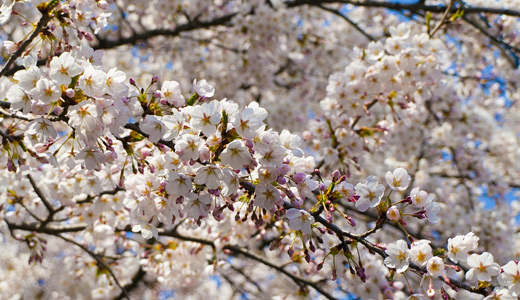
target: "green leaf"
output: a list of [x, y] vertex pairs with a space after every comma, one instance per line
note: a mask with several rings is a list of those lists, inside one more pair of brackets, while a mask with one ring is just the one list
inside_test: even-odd
[[188, 100], [186, 104], [186, 106], [193, 106], [198, 98], [198, 94], [196, 93], [194, 93]]
[[464, 13], [464, 10], [460, 8], [459, 7], [455, 14], [451, 15], [449, 19], [450, 22], [452, 22], [462, 17], [463, 17]]
[[430, 27], [432, 16], [432, 12], [428, 12], [425, 17], [426, 17], [426, 20], [427, 32], [430, 32], [431, 28], [431, 25]]

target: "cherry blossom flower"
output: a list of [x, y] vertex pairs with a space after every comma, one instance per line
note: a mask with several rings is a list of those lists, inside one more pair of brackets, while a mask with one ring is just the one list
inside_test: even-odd
[[263, 120], [267, 119], [267, 111], [263, 108], [259, 107], [258, 103], [252, 102], [241, 112], [239, 117], [235, 121], [234, 125], [238, 133], [246, 139], [253, 139], [257, 135], [257, 131], [264, 126]]
[[39, 118], [34, 120], [27, 124], [26, 131], [27, 134], [35, 136], [37, 141], [43, 143], [47, 142], [49, 137], [54, 139], [57, 135], [57, 132], [53, 125], [49, 120], [43, 118]]
[[470, 281], [476, 279], [480, 281], [490, 281], [492, 277], [497, 276], [500, 272], [500, 266], [496, 263], [494, 261], [493, 255], [487, 252], [480, 254], [472, 254], [468, 257], [467, 262], [471, 268], [466, 274], [466, 279]]
[[[413, 243], [412, 244], [410, 250], [409, 249], [410, 259], [416, 264], [422, 266], [426, 265], [426, 264], [429, 260], [429, 259], [433, 257], [432, 250], [431, 246], [429, 245], [429, 241], [425, 240], [421, 240]], [[436, 276], [434, 275], [432, 274], [432, 276]]]
[[145, 133], [149, 135], [148, 139], [153, 143], [157, 142], [165, 135], [166, 131], [166, 127], [164, 123], [157, 117], [153, 115], [146, 115], [145, 119], [139, 124], [139, 128]]
[[448, 251], [448, 258], [456, 263], [460, 261], [466, 261], [468, 256], [468, 252], [474, 251], [478, 246], [479, 237], [475, 236], [472, 231], [464, 236], [460, 235], [453, 238], [449, 238], [447, 247]]
[[61, 96], [61, 92], [58, 85], [53, 81], [46, 78], [42, 78], [36, 83], [36, 87], [31, 91], [35, 99], [39, 100], [46, 104], [49, 104], [58, 100], [59, 100]]
[[154, 238], [158, 239], [158, 232], [156, 227], [151, 224], [147, 223], [142, 223], [133, 226], [132, 229], [133, 232], [140, 232], [143, 238], [148, 240], [149, 239]]
[[255, 205], [264, 208], [268, 210], [272, 210], [276, 204], [280, 201], [280, 192], [273, 186], [269, 184], [258, 184], [255, 188]]
[[6, 95], [7, 100], [11, 103], [12, 110], [13, 109], [17, 109], [15, 110], [21, 109], [23, 113], [27, 113], [30, 112], [32, 103], [30, 93], [21, 88], [20, 86], [14, 85], [9, 90]]
[[49, 76], [60, 85], [68, 86], [71, 82], [71, 78], [77, 76], [83, 72], [83, 68], [77, 63], [75, 59], [70, 52], [64, 52], [58, 57], [53, 57], [50, 63], [50, 69]]
[[439, 276], [444, 270], [444, 263], [442, 259], [442, 258], [435, 256], [429, 259], [426, 264], [428, 272], [431, 276]]
[[503, 288], [498, 288], [497, 286], [490, 295], [486, 296], [483, 300], [516, 300], [519, 298], [517, 297], [512, 295], [511, 293], [512, 292], [507, 289]]
[[199, 152], [202, 146], [202, 142], [199, 137], [192, 134], [184, 134], [179, 140], [178, 138], [175, 144], [175, 149], [179, 157], [182, 161], [195, 160], [199, 158]]
[[220, 101], [214, 100], [208, 103], [203, 103], [202, 105], [194, 106], [190, 113], [191, 117], [191, 122], [192, 128], [202, 131], [203, 135], [209, 136], [215, 132], [217, 124], [219, 124], [222, 116], [221, 113]]
[[501, 268], [502, 272], [498, 277], [498, 281], [500, 285], [508, 288], [512, 292], [517, 295], [520, 295], [520, 267], [517, 261], [510, 261], [505, 265]]
[[417, 187], [410, 192], [410, 197], [413, 205], [417, 207], [423, 207], [427, 205], [432, 202], [433, 202], [435, 196], [433, 194], [429, 194], [426, 192], [421, 190]]
[[409, 252], [407, 243], [403, 240], [399, 240], [394, 243], [387, 244], [387, 250], [385, 251], [389, 256], [384, 259], [384, 263], [387, 267], [396, 269], [396, 272], [401, 273], [405, 272], [409, 266]]
[[387, 218], [392, 221], [396, 221], [400, 219], [400, 213], [398, 208], [396, 207], [398, 206], [392, 206], [387, 210], [386, 214]]
[[105, 94], [106, 82], [106, 75], [103, 71], [95, 69], [93, 66], [89, 66], [84, 69], [83, 73], [79, 79], [79, 86], [83, 92], [87, 95], [92, 97], [101, 96]]
[[360, 197], [355, 204], [357, 209], [362, 212], [367, 210], [368, 208], [377, 206], [380, 202], [385, 190], [384, 185], [378, 184], [378, 179], [374, 176], [368, 176], [365, 184], [358, 183], [355, 187], [355, 191]]
[[294, 208], [290, 208], [286, 213], [286, 216], [289, 220], [289, 227], [294, 230], [300, 230], [304, 234], [311, 234], [312, 232], [311, 225], [315, 222], [314, 217], [304, 210]]
[[202, 97], [208, 98], [213, 97], [215, 90], [216, 89], [205, 80], [204, 79], [199, 81], [195, 80], [194, 78], [193, 84], [193, 88], [198, 95]]
[[181, 92], [179, 83], [175, 81], [164, 81], [161, 88], [161, 93], [164, 100], [168, 103], [176, 107], [182, 107], [185, 103], [185, 99]]
[[183, 174], [180, 174], [174, 171], [171, 171], [168, 175], [168, 182], [166, 186], [166, 190], [168, 193], [173, 194], [177, 196], [186, 196], [192, 189], [192, 183], [191, 179], [187, 176]]
[[85, 167], [90, 170], [99, 169], [100, 165], [104, 163], [106, 159], [104, 154], [102, 153], [98, 147], [89, 147], [81, 150], [75, 157], [77, 160], [82, 161]]
[[198, 169], [196, 175], [194, 179], [195, 183], [200, 185], [204, 184], [210, 189], [217, 189], [219, 186], [223, 175], [221, 169], [216, 166], [212, 165], [207, 165]]
[[253, 159], [243, 141], [239, 140], [235, 140], [229, 143], [221, 154], [221, 161], [224, 165], [228, 165], [232, 167], [232, 168], [236, 170], [240, 170], [245, 165], [249, 165]]
[[406, 189], [410, 183], [411, 179], [407, 172], [404, 168], [398, 168], [391, 172], [387, 172], [385, 176], [387, 183], [391, 189], [401, 191], [407, 190]]

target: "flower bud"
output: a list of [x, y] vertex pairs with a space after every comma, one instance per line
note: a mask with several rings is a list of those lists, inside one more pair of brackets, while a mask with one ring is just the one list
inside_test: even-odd
[[108, 5], [107, 1], [102, 0], [98, 2], [97, 5], [100, 9], [104, 10], [108, 8], [109, 4]]
[[74, 89], [70, 88], [68, 88], [65, 92], [65, 95], [66, 93], [67, 97], [72, 98], [75, 96], [75, 92]]
[[293, 179], [296, 184], [300, 184], [304, 182], [306, 178], [306, 174], [300, 172], [298, 173], [297, 173], [293, 175]]
[[399, 210], [396, 206], [392, 206], [387, 210], [386, 215], [386, 216], [389, 220], [393, 221], [396, 221], [400, 219], [400, 214]]
[[[159, 90], [157, 90], [153, 92], [153, 97], [156, 98], [161, 98], [162, 96], [162, 92]], [[165, 103], [169, 103], [165, 100], [163, 100], [167, 102]]]

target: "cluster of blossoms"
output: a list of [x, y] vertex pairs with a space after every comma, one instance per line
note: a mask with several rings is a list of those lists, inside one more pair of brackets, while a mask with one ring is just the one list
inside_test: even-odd
[[[0, 98], [0, 239], [4, 255], [0, 259], [0, 298], [91, 299], [154, 298], [215, 299], [245, 298], [278, 299], [306, 298], [417, 299], [517, 299], [520, 295], [520, 236], [516, 220], [520, 205], [506, 202], [518, 186], [520, 153], [518, 129], [518, 87], [517, 51], [520, 41], [518, 15], [510, 1], [464, 1], [450, 9], [444, 1], [426, 1], [413, 6], [394, 2], [414, 15], [416, 7], [446, 11], [444, 18], [426, 15], [425, 26], [403, 21], [396, 13], [324, 1], [151, 1], [133, 0], [9, 1], [0, 4], [1, 43]], [[493, 27], [501, 56], [477, 34]], [[493, 199], [493, 212], [480, 201], [483, 197]], [[386, 2], [368, 2], [362, 5], [386, 6]]]

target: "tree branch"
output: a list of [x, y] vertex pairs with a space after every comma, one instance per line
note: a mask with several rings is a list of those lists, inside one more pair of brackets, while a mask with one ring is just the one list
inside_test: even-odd
[[25, 41], [23, 41], [16, 51], [11, 55], [6, 63], [0, 72], [0, 77], [2, 77], [6, 74], [10, 67], [15, 61], [19, 57], [20, 57], [25, 50], [39, 34], [47, 25], [47, 24], [51, 19], [51, 15], [50, 13], [53, 9], [60, 1], [50, 1], [48, 6], [41, 10], [42, 16], [31, 34]]
[[[364, 7], [368, 7], [385, 8], [393, 10], [408, 10], [413, 12], [424, 11], [435, 13], [444, 13], [449, 7], [445, 5], [426, 5], [423, 0], [412, 4], [386, 1], [362, 0], [364, 1], [356, 0], [295, 0], [286, 2], [287, 7], [292, 7], [304, 5], [320, 5], [328, 3], [350, 4], [355, 6]], [[506, 15], [520, 17], [520, 11], [499, 8], [476, 6], [469, 7], [464, 7], [464, 14], [474, 14], [485, 13]], [[456, 12], [458, 8], [456, 7], [451, 7], [448, 12]]]

